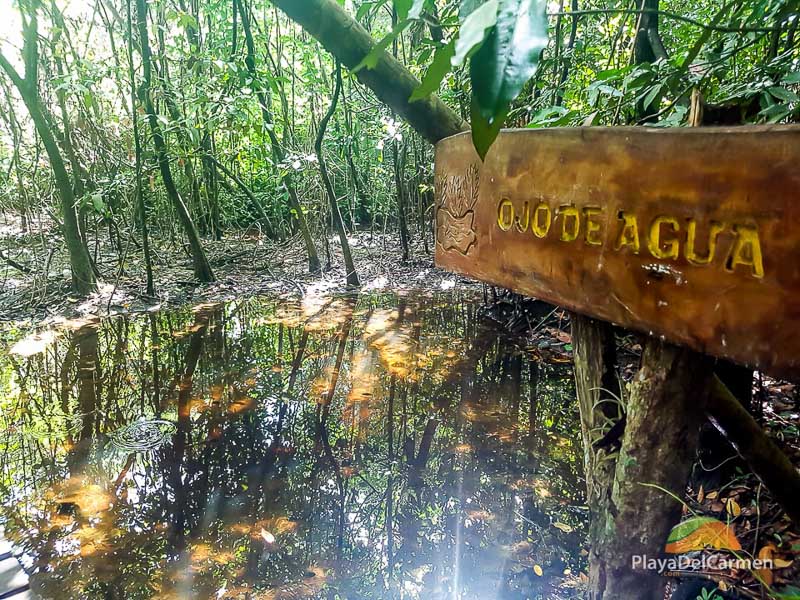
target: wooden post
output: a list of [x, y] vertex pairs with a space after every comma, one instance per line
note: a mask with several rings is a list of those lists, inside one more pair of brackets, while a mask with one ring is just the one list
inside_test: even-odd
[[[660, 557], [668, 534], [680, 516], [681, 504], [675, 497], [682, 498], [694, 458], [711, 378], [711, 360], [690, 350], [678, 348], [653, 338], [647, 339], [640, 369], [629, 387], [625, 418], [621, 416], [622, 395], [616, 383], [613, 330], [609, 324], [578, 315], [572, 315], [576, 383], [584, 445], [587, 492], [587, 502], [590, 508], [589, 539], [590, 543], [589, 596], [592, 600], [657, 598], [663, 596], [665, 581], [655, 572], [633, 568], [634, 556]], [[617, 452], [612, 442], [600, 445], [609, 428], [616, 429], [620, 424], [625, 429]]]

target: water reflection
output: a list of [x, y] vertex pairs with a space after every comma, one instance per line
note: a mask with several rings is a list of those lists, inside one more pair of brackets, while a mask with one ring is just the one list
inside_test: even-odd
[[9, 352], [0, 359], [2, 514], [7, 536], [26, 551], [35, 574], [32, 586], [46, 597], [62, 599], [237, 598], [425, 598], [579, 598], [584, 522], [580, 440], [570, 368], [532, 361], [514, 339], [504, 338], [477, 317], [475, 301], [457, 294], [341, 297], [311, 294], [300, 303], [257, 299], [133, 317], [123, 317], [28, 337], [13, 328], [2, 333]]

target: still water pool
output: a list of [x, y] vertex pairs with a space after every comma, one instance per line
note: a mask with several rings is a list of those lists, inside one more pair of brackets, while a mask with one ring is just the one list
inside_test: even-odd
[[456, 291], [436, 295], [418, 292], [344, 296], [310, 294], [301, 300], [259, 298], [88, 322], [68, 322], [42, 332], [7, 326], [0, 332], [0, 523], [31, 569], [33, 588], [43, 599], [247, 598], [256, 599], [507, 599], [580, 597], [585, 525], [580, 438], [571, 367], [536, 360], [521, 340], [501, 334], [482, 318], [475, 297]]

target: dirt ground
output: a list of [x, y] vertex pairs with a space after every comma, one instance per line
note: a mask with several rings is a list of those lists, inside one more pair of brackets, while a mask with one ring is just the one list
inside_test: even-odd
[[[189, 256], [181, 246], [158, 240], [152, 242], [156, 297], [145, 295], [145, 268], [140, 249], [131, 242], [120, 253], [127, 257], [121, 270], [115, 253], [102, 245], [90, 246], [100, 273], [99, 291], [87, 298], [76, 298], [70, 290], [70, 274], [65, 249], [56, 234], [50, 231], [22, 233], [18, 223], [8, 222], [0, 227], [0, 321], [46, 321], [57, 317], [102, 316], [173, 306], [191, 302], [220, 301], [263, 294], [292, 293], [302, 294], [309, 285], [323, 281], [334, 291], [338, 288], [345, 289], [345, 274], [337, 241], [332, 236], [327, 245], [332, 255], [328, 261], [324, 242], [317, 240], [323, 272], [314, 274], [308, 272], [304, 250], [299, 236], [279, 243], [247, 232], [230, 233], [222, 241], [204, 240], [206, 252], [217, 279], [214, 283], [200, 284], [193, 277]], [[414, 288], [437, 289], [467, 288], [480, 291], [483, 285], [435, 268], [432, 255], [424, 246], [419, 236], [414, 236], [410, 260], [403, 263], [397, 234], [359, 232], [349, 238], [363, 290]], [[12, 264], [31, 270], [27, 274]]]

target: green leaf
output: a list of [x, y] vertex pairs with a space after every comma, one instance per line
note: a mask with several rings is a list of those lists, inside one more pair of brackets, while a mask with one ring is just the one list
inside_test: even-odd
[[775, 86], [767, 88], [770, 94], [777, 99], [787, 102], [796, 102], [800, 101], [800, 97], [795, 93], [782, 87], [778, 86]]
[[476, 142], [476, 150], [483, 157], [499, 131], [513, 101], [537, 69], [541, 53], [547, 43], [547, 29], [546, 2], [542, 0], [500, 0], [495, 26], [469, 61], [474, 101], [472, 112], [474, 129], [476, 115], [480, 115], [479, 126], [481, 130], [477, 137], [473, 132], [473, 139], [480, 139], [480, 148]]
[[398, 16], [398, 20], [402, 21], [408, 18], [410, 9], [411, 9], [413, 0], [394, 0], [394, 6]]
[[466, 16], [461, 25], [458, 39], [456, 43], [455, 53], [450, 63], [454, 66], [460, 66], [464, 62], [468, 55], [483, 43], [489, 30], [497, 23], [499, 0], [490, 0]]
[[442, 81], [451, 69], [451, 59], [455, 53], [455, 39], [448, 44], [437, 49], [433, 60], [420, 85], [414, 91], [408, 101], [414, 102], [428, 97], [438, 89]]
[[478, 104], [477, 99], [473, 93], [471, 112], [471, 124], [473, 144], [481, 159], [484, 160], [487, 154], [489, 149], [497, 137], [503, 125], [508, 112], [508, 108], [505, 109], [491, 120], [485, 118]]
[[662, 85], [653, 86], [653, 87], [645, 96], [642, 102], [643, 108], [648, 108], [662, 91]]
[[471, 60], [471, 74], [473, 86], [481, 111], [487, 119], [492, 119], [515, 99], [525, 84], [536, 71], [541, 53], [547, 43], [547, 17], [545, 12], [546, 4], [543, 0], [501, 0], [495, 28]]
[[800, 71], [798, 71], [788, 75], [783, 79], [782, 83], [787, 84], [793, 84], [800, 83]]
[[91, 199], [92, 205], [95, 211], [99, 214], [104, 214], [106, 207], [106, 205], [100, 193], [95, 193], [91, 195]]
[[719, 520], [709, 517], [693, 517], [676, 525], [671, 531], [667, 541], [668, 543], [680, 541], [693, 533], [698, 529], [703, 526], [713, 522], [717, 522]]
[[412, 22], [407, 19], [397, 23], [392, 31], [376, 44], [362, 60], [351, 72], [356, 73], [365, 67], [369, 69], [374, 69], [383, 55], [386, 49], [402, 32]]
[[383, 5], [387, 0], [383, 0], [380, 2], [366, 2], [359, 7], [356, 14], [356, 20], [360, 21], [374, 7]]
[[793, 111], [790, 107], [784, 104], [775, 104], [759, 112], [759, 115], [765, 118], [768, 123], [775, 123], [780, 121], [792, 113]]

